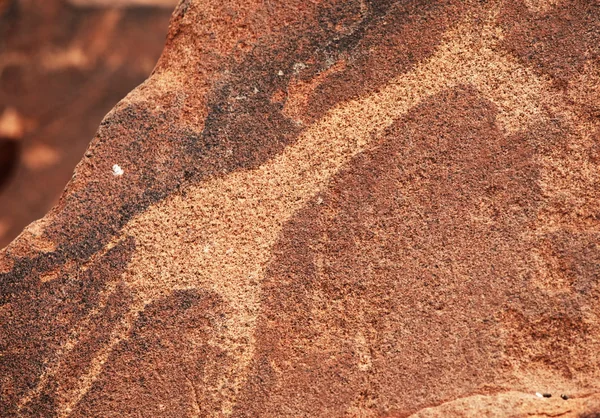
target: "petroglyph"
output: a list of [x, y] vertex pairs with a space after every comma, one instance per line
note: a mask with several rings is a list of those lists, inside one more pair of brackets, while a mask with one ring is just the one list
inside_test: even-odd
[[[235, 365], [224, 373], [214, 392], [223, 415], [231, 414], [238, 393], [245, 380], [255, 349], [254, 333], [260, 308], [259, 296], [262, 277], [271, 255], [271, 249], [278, 239], [284, 224], [327, 184], [328, 180], [357, 154], [376, 145], [378, 139], [387, 127], [427, 97], [459, 85], [472, 85], [499, 108], [498, 123], [508, 134], [523, 129], [533, 124], [550, 119], [554, 112], [568, 112], [553, 105], [554, 99], [546, 94], [551, 89], [548, 81], [535, 75], [510, 57], [497, 52], [496, 45], [502, 37], [501, 31], [490, 23], [478, 25], [468, 20], [450, 31], [434, 56], [410, 72], [397, 77], [374, 94], [338, 105], [316, 123], [306, 128], [296, 143], [257, 169], [237, 172], [191, 187], [182, 194], [172, 195], [134, 218], [122, 230], [121, 237], [133, 236], [136, 241], [136, 252], [125, 273], [114, 281], [122, 281], [134, 291], [136, 298], [121, 322], [111, 333], [110, 341], [96, 354], [89, 368], [74, 387], [62, 387], [58, 417], [68, 416], [97, 380], [114, 348], [127, 337], [137, 316], [148, 304], [177, 290], [201, 288], [218, 293], [225, 302], [227, 315], [220, 340], [210, 341], [236, 358]], [[55, 374], [61, 364], [50, 364], [39, 384], [21, 403], [21, 408], [38, 395], [50, 378], [60, 381], [61, 377]], [[64, 345], [61, 356], [67, 356], [85, 331], [85, 320]], [[150, 277], [144, 267], [152, 264], [159, 273]], [[114, 288], [114, 283], [106, 288], [103, 300]], [[362, 368], [369, 368], [370, 364], [366, 359]]]

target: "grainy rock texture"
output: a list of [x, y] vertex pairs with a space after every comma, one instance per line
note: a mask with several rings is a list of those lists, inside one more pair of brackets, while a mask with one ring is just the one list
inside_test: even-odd
[[251, 1], [183, 0], [174, 11], [166, 48], [153, 75], [107, 115], [57, 206], [0, 254], [0, 408], [6, 416], [83, 417], [135, 416], [152, 417], [411, 417], [600, 417], [600, 4], [590, 0], [555, 0]]
[[[132, 1], [107, 2], [102, 8], [88, 0], [80, 0], [77, 5], [71, 5], [65, 0], [0, 0], [0, 248], [4, 247], [18, 235], [27, 224], [42, 217], [57, 201], [72, 173], [73, 168], [82, 157], [103, 116], [133, 88], [141, 83], [151, 72], [163, 47], [169, 19], [174, 6], [171, 0], [171, 8], [141, 7], [151, 0], [138, 0], [133, 8], [114, 10], [113, 5], [125, 6]], [[167, 6], [168, 1], [162, 1], [160, 5]]]

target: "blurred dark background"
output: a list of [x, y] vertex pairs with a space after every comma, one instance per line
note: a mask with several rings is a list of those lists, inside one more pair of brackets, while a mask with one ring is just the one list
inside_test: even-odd
[[56, 202], [105, 114], [120, 100], [150, 74], [163, 48], [169, 19], [178, 0], [0, 0], [0, 248], [6, 247], [30, 222], [42, 217]]

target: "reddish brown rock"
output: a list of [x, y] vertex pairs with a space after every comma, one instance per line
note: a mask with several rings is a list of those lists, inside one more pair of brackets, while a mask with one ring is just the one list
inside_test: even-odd
[[[101, 7], [88, 1], [80, 1], [74, 6], [63, 0], [1, 0], [0, 8], [0, 248], [4, 247], [18, 235], [27, 224], [42, 217], [57, 201], [72, 173], [73, 168], [82, 157], [103, 116], [134, 87], [138, 85], [149, 75], [159, 56], [163, 46], [169, 18], [174, 7], [173, 0], [170, 8], [139, 8], [145, 0], [138, 0], [135, 8], [115, 9], [116, 4], [107, 2]], [[118, 5], [132, 5], [122, 0]]]
[[153, 75], [108, 113], [60, 201], [44, 219], [32, 225], [0, 254], [0, 365], [2, 409], [7, 416], [252, 416], [457, 417], [536, 416], [594, 417], [600, 414], [600, 323], [598, 307], [600, 270], [599, 121], [599, 58], [600, 6], [586, 1], [349, 1], [253, 3], [185, 0], [176, 7], [164, 53]]

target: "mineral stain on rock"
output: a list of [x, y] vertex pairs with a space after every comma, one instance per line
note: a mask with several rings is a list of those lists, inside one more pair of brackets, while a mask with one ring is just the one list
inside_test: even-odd
[[[586, 93], [596, 86], [598, 8], [584, 1], [424, 1], [226, 2], [187, 0], [174, 13], [165, 50], [152, 76], [108, 114], [57, 207], [0, 253], [0, 336], [1, 408], [9, 416], [277, 416], [433, 417], [452, 416], [593, 416], [600, 405], [598, 287], [600, 267], [597, 141], [600, 123], [594, 112], [599, 99]], [[564, 20], [591, 33], [582, 38], [562, 28]], [[577, 64], [571, 74], [557, 57], [562, 50]], [[535, 396], [542, 393], [569, 393], [568, 398]], [[531, 51], [543, 51], [541, 58], [527, 59]], [[115, 177], [115, 163], [125, 172]]]

